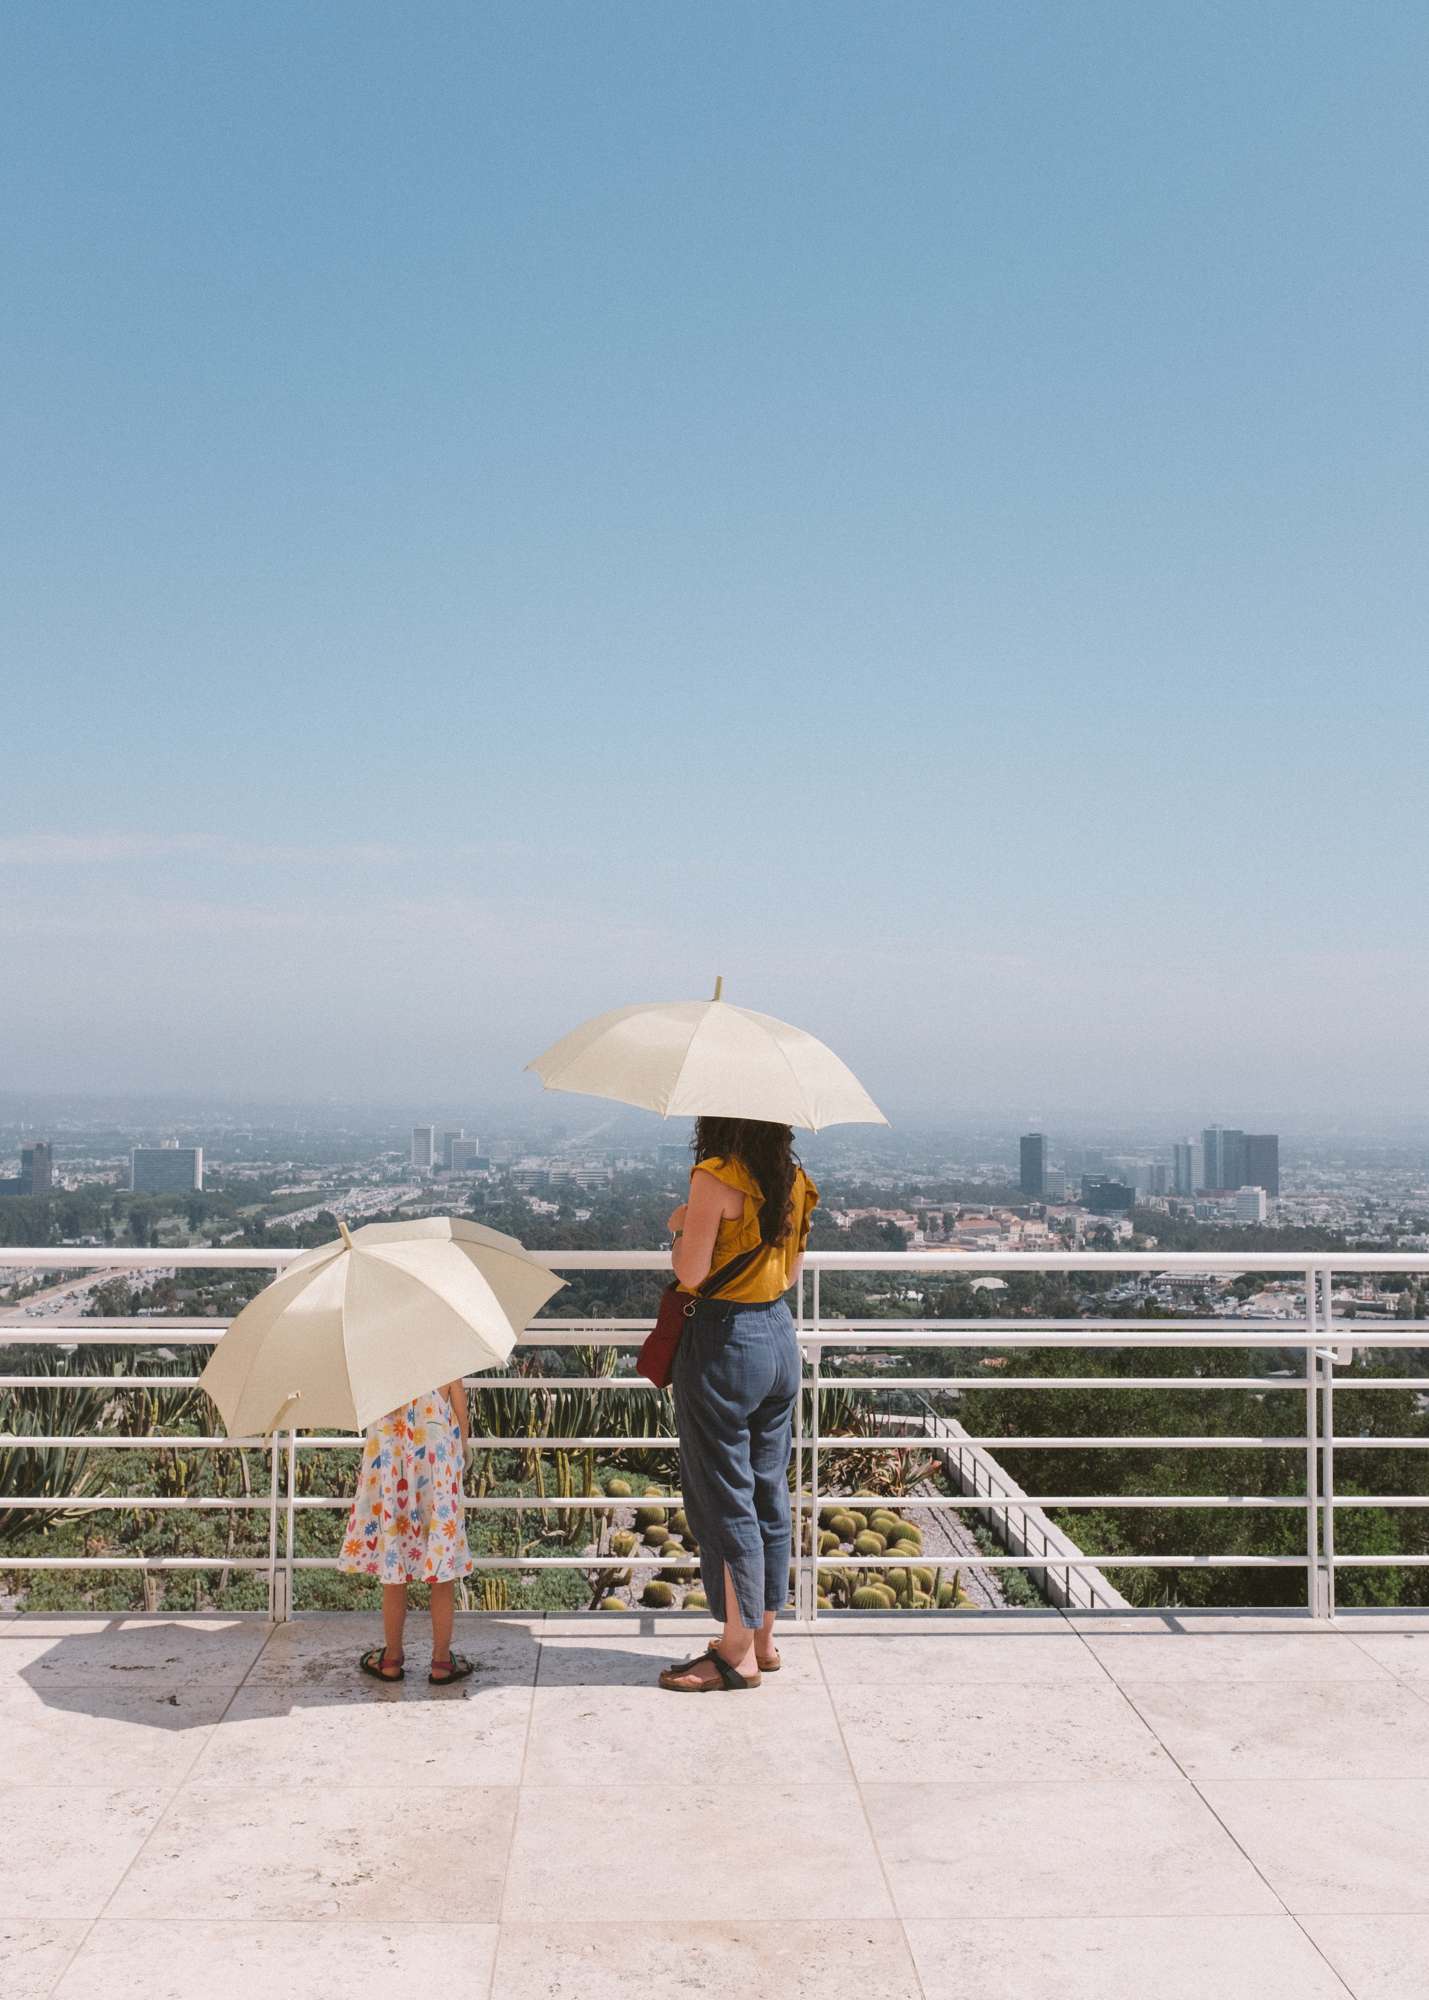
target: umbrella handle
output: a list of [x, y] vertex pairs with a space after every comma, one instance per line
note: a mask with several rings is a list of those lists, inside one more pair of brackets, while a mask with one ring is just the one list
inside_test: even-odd
[[282, 1426], [282, 1420], [291, 1406], [301, 1400], [302, 1391], [296, 1391], [290, 1393], [279, 1406], [267, 1429], [271, 1432], [277, 1432]]

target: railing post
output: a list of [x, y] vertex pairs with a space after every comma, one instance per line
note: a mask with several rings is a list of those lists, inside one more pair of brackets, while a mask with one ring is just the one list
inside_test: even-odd
[[1306, 1384], [1306, 1583], [1307, 1607], [1312, 1617], [1318, 1620], [1326, 1616], [1320, 1558], [1319, 1462], [1317, 1409], [1319, 1381], [1319, 1364], [1317, 1346], [1319, 1307], [1319, 1277], [1317, 1267], [1310, 1263], [1304, 1270], [1306, 1314], [1305, 1380]]
[[[809, 1616], [809, 1575], [804, 1554], [805, 1398], [804, 1368], [805, 1278], [801, 1271], [798, 1285], [796, 1330], [799, 1359], [799, 1381], [795, 1407], [794, 1483], [792, 1558], [794, 1577], [794, 1607], [796, 1619]], [[811, 1530], [810, 1541], [811, 1554], [815, 1548], [815, 1536]]]
[[812, 1314], [814, 1338], [807, 1351], [811, 1370], [810, 1404], [811, 1436], [809, 1443], [810, 1481], [810, 1554], [807, 1572], [806, 1607], [802, 1614], [815, 1623], [818, 1616], [818, 1589], [820, 1518], [820, 1469], [822, 1348], [818, 1337], [821, 1321], [821, 1300], [820, 1269], [816, 1266], [812, 1275]]
[[295, 1599], [294, 1586], [295, 1524], [296, 1472], [297, 1442], [295, 1431], [290, 1430], [287, 1435], [287, 1452], [285, 1556], [283, 1580], [283, 1619], [292, 1617]]
[[268, 1555], [268, 1615], [270, 1622], [285, 1622], [291, 1613], [287, 1599], [287, 1573], [280, 1570], [278, 1560], [278, 1522], [281, 1434], [275, 1431], [272, 1436], [270, 1450], [269, 1536]]
[[1333, 1619], [1336, 1611], [1335, 1526], [1334, 1511], [1335, 1480], [1334, 1459], [1334, 1379], [1335, 1353], [1329, 1342], [1332, 1330], [1332, 1273], [1328, 1265], [1319, 1275], [1320, 1294], [1319, 1311], [1321, 1336], [1324, 1342], [1320, 1354], [1321, 1409], [1321, 1543], [1323, 1554], [1322, 1615]]

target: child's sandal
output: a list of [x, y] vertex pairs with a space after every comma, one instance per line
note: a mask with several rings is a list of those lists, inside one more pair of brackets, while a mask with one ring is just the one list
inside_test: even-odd
[[383, 1665], [386, 1655], [385, 1645], [370, 1649], [360, 1657], [358, 1664], [361, 1672], [373, 1678], [389, 1683], [401, 1682], [405, 1677], [405, 1666], [398, 1664], [389, 1668]]
[[438, 1672], [440, 1663], [434, 1660], [428, 1676], [429, 1683], [440, 1686], [452, 1684], [470, 1677], [475, 1672], [475, 1663], [468, 1657], [453, 1651], [445, 1664], [446, 1672]]

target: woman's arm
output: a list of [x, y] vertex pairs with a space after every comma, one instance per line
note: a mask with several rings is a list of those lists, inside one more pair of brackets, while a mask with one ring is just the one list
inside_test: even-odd
[[677, 1281], [693, 1290], [710, 1275], [719, 1223], [726, 1211], [727, 1200], [732, 1194], [742, 1208], [743, 1197], [708, 1173], [697, 1168], [692, 1171], [683, 1229], [672, 1249], [672, 1265]]

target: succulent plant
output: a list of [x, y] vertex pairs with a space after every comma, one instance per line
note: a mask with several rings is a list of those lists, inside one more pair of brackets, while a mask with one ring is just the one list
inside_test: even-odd
[[837, 1517], [842, 1510], [839, 1505], [824, 1505], [819, 1512], [819, 1524], [822, 1529], [833, 1529]]
[[860, 1533], [868, 1528], [869, 1522], [867, 1513], [853, 1508], [845, 1510], [854, 1524], [855, 1530]]
[[858, 1534], [854, 1542], [854, 1550], [859, 1556], [869, 1557], [882, 1555], [888, 1546], [884, 1536], [871, 1530], [865, 1530]]
[[657, 1498], [665, 1496], [663, 1487], [657, 1484], [646, 1484], [642, 1490], [643, 1496], [647, 1498]]
[[850, 1541], [859, 1530], [859, 1523], [849, 1511], [841, 1509], [831, 1515], [828, 1525], [833, 1532], [837, 1533], [842, 1540]]
[[633, 1554], [639, 1546], [639, 1537], [631, 1531], [622, 1529], [613, 1533], [610, 1538], [610, 1547], [613, 1553], [619, 1556], [628, 1556]]
[[605, 1484], [605, 1491], [608, 1496], [614, 1498], [627, 1498], [631, 1496], [632, 1490], [631, 1484], [622, 1477], [610, 1477]]
[[885, 1607], [889, 1609], [896, 1608], [898, 1602], [896, 1593], [883, 1584], [871, 1586], [882, 1596]]
[[921, 1591], [915, 1591], [912, 1596], [912, 1608], [917, 1609], [926, 1609], [933, 1608], [935, 1600], [929, 1593]]
[[707, 1595], [702, 1588], [697, 1588], [687, 1592], [684, 1601], [684, 1609], [704, 1610], [708, 1609], [708, 1602]]
[[685, 1510], [681, 1507], [669, 1515], [669, 1524], [673, 1531], [683, 1536], [689, 1532], [689, 1523]]
[[675, 1603], [675, 1591], [669, 1583], [655, 1579], [646, 1583], [641, 1594], [641, 1602], [651, 1608], [668, 1608]]
[[665, 1525], [667, 1518], [667, 1510], [657, 1506], [643, 1505], [636, 1509], [635, 1518], [637, 1526], [643, 1529], [656, 1525]]
[[820, 1554], [828, 1554], [840, 1549], [842, 1545], [839, 1535], [831, 1530], [826, 1530], [820, 1533], [818, 1545]]
[[914, 1541], [905, 1537], [901, 1537], [892, 1543], [889, 1552], [910, 1562], [922, 1554], [922, 1548], [921, 1541]]
[[816, 1595], [816, 1605], [819, 1610], [830, 1610], [834, 1608], [833, 1600], [829, 1597], [821, 1592]]
[[678, 1566], [673, 1564], [661, 1569], [656, 1574], [661, 1581], [684, 1584], [695, 1572], [682, 1561]]
[[901, 1595], [910, 1588], [910, 1573], [906, 1568], [898, 1567], [883, 1572], [883, 1576], [888, 1586]]
[[880, 1610], [891, 1607], [892, 1601], [889, 1594], [875, 1586], [866, 1585], [854, 1590], [851, 1600], [852, 1608], [860, 1610]]
[[955, 1604], [959, 1593], [957, 1587], [953, 1582], [945, 1581], [938, 1585], [936, 1593], [936, 1601], [938, 1608], [952, 1608]]
[[599, 1611], [625, 1611], [630, 1608], [624, 1600], [615, 1595], [607, 1595], [601, 1599], [598, 1607]]
[[930, 1567], [924, 1566], [915, 1566], [912, 1571], [912, 1577], [918, 1589], [926, 1593], [931, 1593], [935, 1588], [936, 1579], [934, 1570]]
[[669, 1532], [662, 1524], [646, 1525], [643, 1534], [643, 1541], [653, 1549], [660, 1549], [670, 1537]]

